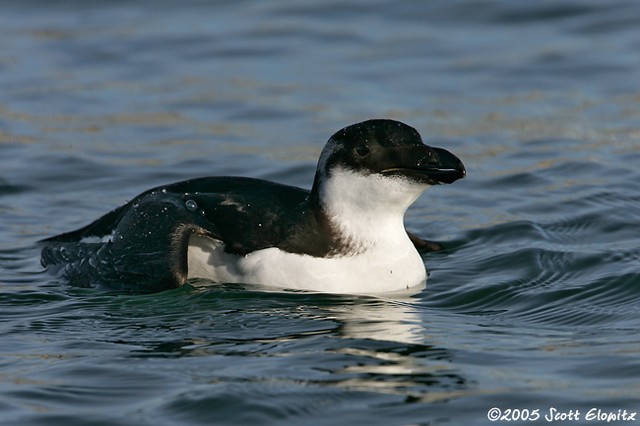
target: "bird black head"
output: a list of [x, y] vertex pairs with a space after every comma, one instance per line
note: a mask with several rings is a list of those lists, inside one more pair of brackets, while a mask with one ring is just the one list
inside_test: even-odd
[[372, 119], [343, 128], [334, 134], [327, 143], [320, 157], [316, 176], [317, 180], [331, 176], [332, 172], [338, 169], [360, 174], [374, 174], [405, 179], [415, 183], [429, 185], [451, 183], [465, 176], [465, 168], [460, 159], [448, 151], [440, 148], [431, 147], [424, 144], [419, 133], [412, 127], [398, 121], [386, 119]]

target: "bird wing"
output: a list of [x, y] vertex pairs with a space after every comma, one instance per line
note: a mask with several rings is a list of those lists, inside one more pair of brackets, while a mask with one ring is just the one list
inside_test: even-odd
[[[268, 247], [276, 246], [285, 239], [296, 222], [295, 214], [291, 214], [290, 207], [303, 204], [309, 191], [256, 179], [223, 177], [192, 180], [152, 189], [141, 194], [126, 204], [110, 212], [83, 228], [46, 239], [42, 254], [43, 265], [56, 271], [77, 285], [100, 285], [119, 290], [138, 291], [155, 291], [181, 286], [187, 278], [187, 254], [190, 235], [195, 234], [205, 235], [221, 241], [229, 253], [242, 254]], [[99, 243], [82, 241], [89, 237], [111, 235], [110, 241]]]

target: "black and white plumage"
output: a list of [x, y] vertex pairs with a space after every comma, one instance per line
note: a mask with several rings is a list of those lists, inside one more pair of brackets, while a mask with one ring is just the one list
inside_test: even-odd
[[423, 284], [426, 279], [425, 266], [415, 247], [430, 245], [406, 231], [403, 220], [407, 208], [431, 185], [450, 183], [465, 176], [465, 168], [458, 158], [446, 150], [425, 145], [416, 129], [397, 121], [377, 118], [349, 126], [332, 135], [321, 154], [311, 191], [258, 179], [239, 177], [208, 177], [189, 180], [151, 189], [83, 228], [46, 239], [42, 254], [42, 265], [78, 285], [99, 285], [126, 291], [158, 291], [181, 286], [190, 278], [203, 278], [218, 282], [235, 282], [314, 291], [345, 293], [374, 293], [396, 291]]

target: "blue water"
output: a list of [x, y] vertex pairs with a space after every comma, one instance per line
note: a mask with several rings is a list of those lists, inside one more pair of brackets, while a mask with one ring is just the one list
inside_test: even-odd
[[[586, 418], [592, 407], [603, 412], [640, 411], [640, 92], [640, 4], [633, 1], [557, 1], [341, 2], [281, 1], [93, 2], [33, 0], [3, 4], [0, 19], [0, 365], [0, 423], [6, 425], [194, 425], [198, 424], [395, 425], [518, 424], [504, 420], [491, 423], [486, 416], [494, 406], [509, 418], [540, 415], [524, 424], [546, 424], [551, 408], [562, 414], [554, 424], [630, 424]], [[327, 138], [341, 127], [372, 117], [396, 118], [419, 129], [428, 144], [445, 147], [464, 159], [469, 177], [452, 185], [432, 188], [407, 212], [406, 224], [415, 234], [445, 243], [446, 251], [423, 256], [431, 277], [424, 292], [407, 299], [262, 292], [236, 285], [207, 286], [198, 281], [177, 290], [148, 295], [122, 295], [72, 287], [42, 272], [36, 240], [84, 225], [147, 188], [195, 176], [246, 175], [309, 188], [318, 154]]]

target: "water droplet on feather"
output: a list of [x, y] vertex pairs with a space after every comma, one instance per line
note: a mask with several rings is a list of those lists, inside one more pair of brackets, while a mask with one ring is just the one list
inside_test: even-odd
[[185, 202], [185, 207], [190, 211], [194, 211], [198, 209], [198, 207], [197, 203], [193, 200], [190, 199]]

